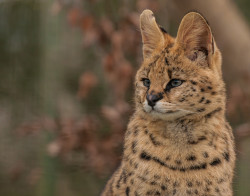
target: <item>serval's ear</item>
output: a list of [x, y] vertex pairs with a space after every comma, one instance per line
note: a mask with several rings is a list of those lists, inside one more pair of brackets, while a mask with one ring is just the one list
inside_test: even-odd
[[212, 33], [210, 27], [207, 22], [205, 18], [203, 16], [196, 12], [190, 12], [184, 16], [179, 27], [177, 35], [176, 42], [182, 47], [183, 47], [188, 58], [193, 61], [196, 60], [197, 56], [197, 51], [201, 51], [205, 53], [204, 54], [208, 56], [208, 61], [210, 58], [212, 54], [213, 56], [215, 48], [215, 45]]
[[151, 56], [152, 53], [155, 49], [161, 45], [163, 46], [164, 42], [164, 36], [162, 32], [156, 22], [152, 11], [150, 10], [144, 10], [140, 16], [140, 28], [142, 36], [143, 48], [143, 55], [144, 59], [145, 59]]

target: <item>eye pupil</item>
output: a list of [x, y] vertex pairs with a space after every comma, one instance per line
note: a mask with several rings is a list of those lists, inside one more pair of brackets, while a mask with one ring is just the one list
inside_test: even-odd
[[176, 87], [181, 85], [182, 83], [182, 81], [177, 79], [175, 79], [171, 81], [171, 86]]
[[177, 86], [179, 83], [179, 81], [173, 81], [172, 84], [173, 86]]

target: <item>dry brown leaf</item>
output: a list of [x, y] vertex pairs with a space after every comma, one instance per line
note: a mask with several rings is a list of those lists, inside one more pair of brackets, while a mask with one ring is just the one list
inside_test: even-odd
[[89, 93], [90, 93], [91, 89], [95, 87], [98, 83], [98, 80], [96, 76], [92, 72], [88, 71], [89, 72], [84, 72], [81, 76], [79, 80], [79, 86], [78, 90], [77, 95], [78, 98], [82, 99], [86, 98]]
[[80, 9], [73, 7], [75, 8], [71, 8], [68, 12], [67, 15], [67, 19], [70, 25], [71, 24], [72, 26], [76, 26], [79, 25], [80, 20], [82, 16]]

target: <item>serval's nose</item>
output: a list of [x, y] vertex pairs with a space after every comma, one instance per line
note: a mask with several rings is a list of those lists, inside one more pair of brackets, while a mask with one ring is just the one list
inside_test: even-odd
[[155, 106], [157, 101], [161, 100], [163, 97], [162, 93], [158, 93], [152, 92], [149, 94], [147, 94], [146, 98], [148, 102], [148, 106], [149, 104], [152, 108], [153, 107]]

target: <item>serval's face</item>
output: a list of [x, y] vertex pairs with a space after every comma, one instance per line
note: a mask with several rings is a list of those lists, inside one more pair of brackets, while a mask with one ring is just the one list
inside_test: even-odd
[[149, 11], [141, 15], [141, 29], [143, 40], [143, 47], [144, 61], [136, 76], [136, 100], [137, 108], [146, 115], [150, 115], [156, 119], [172, 120], [178, 118], [186, 116], [202, 116], [207, 115], [224, 104], [224, 84], [221, 77], [221, 55], [215, 44], [209, 27], [203, 17], [196, 13], [190, 13], [183, 19], [178, 31], [177, 38], [172, 37], [158, 27], [152, 14]]

